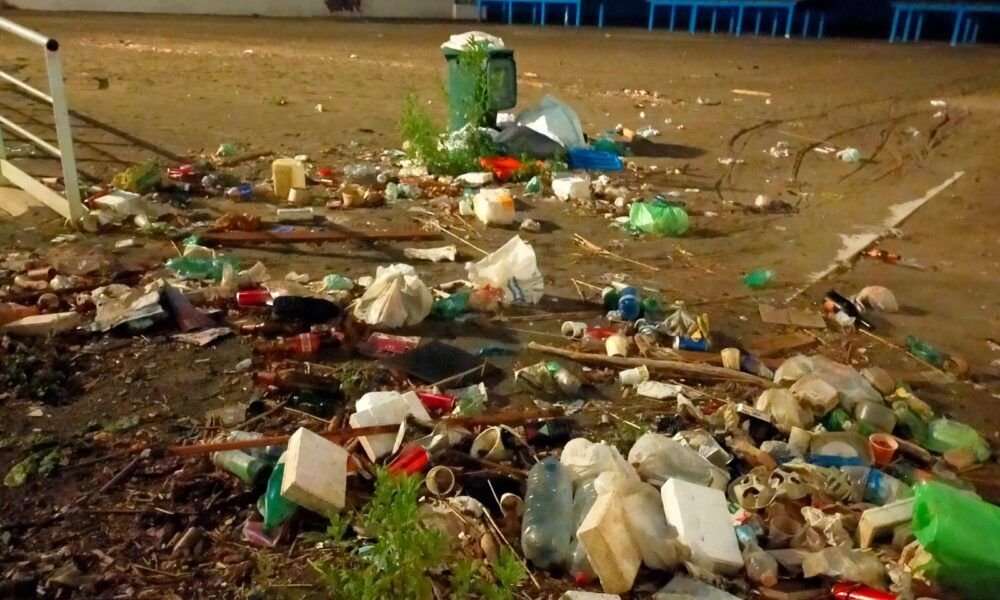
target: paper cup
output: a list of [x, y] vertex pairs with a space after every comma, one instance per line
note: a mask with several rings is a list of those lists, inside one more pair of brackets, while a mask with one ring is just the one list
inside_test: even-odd
[[456, 480], [454, 472], [448, 466], [434, 466], [428, 473], [425, 480], [425, 484], [429, 492], [436, 496], [444, 496], [450, 493], [454, 489]]
[[561, 329], [562, 335], [568, 338], [575, 339], [581, 338], [585, 335], [587, 327], [586, 323], [580, 322], [566, 321], [562, 324]]
[[621, 371], [619, 375], [621, 384], [624, 385], [633, 386], [643, 382], [649, 380], [649, 369], [645, 365]]
[[887, 466], [892, 463], [895, 454], [899, 447], [897, 440], [891, 435], [883, 433], [876, 433], [869, 436], [869, 449], [873, 459], [877, 465], [882, 467]]
[[628, 353], [628, 340], [623, 336], [617, 334], [608, 337], [605, 342], [606, 352], [608, 356], [616, 357], [627, 357]]
[[288, 202], [295, 206], [302, 206], [308, 204], [310, 200], [310, 192], [308, 188], [290, 188], [288, 195]]
[[720, 353], [722, 360], [723, 366], [728, 369], [740, 371], [740, 350], [736, 348], [725, 348]]
[[500, 508], [504, 516], [510, 516], [514, 515], [520, 517], [524, 511], [524, 503], [523, 499], [515, 494], [507, 492], [500, 496]]
[[495, 461], [501, 460], [507, 457], [508, 453], [503, 444], [502, 437], [502, 431], [500, 427], [489, 427], [480, 433], [474, 440], [470, 451], [471, 455], [477, 458]]

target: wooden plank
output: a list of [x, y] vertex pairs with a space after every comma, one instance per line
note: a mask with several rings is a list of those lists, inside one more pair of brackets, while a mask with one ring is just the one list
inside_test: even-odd
[[71, 219], [69, 202], [59, 193], [47, 187], [17, 167], [7, 160], [0, 160], [0, 174], [11, 182], [48, 206], [66, 219]]
[[230, 244], [296, 243], [311, 243], [334, 242], [354, 240], [431, 240], [442, 239], [438, 232], [429, 232], [418, 229], [387, 231], [354, 231], [341, 229], [337, 230], [309, 231], [305, 230], [287, 231], [240, 231], [210, 232], [199, 235], [204, 242], [223, 245]]
[[25, 213], [33, 207], [42, 206], [40, 202], [28, 193], [18, 188], [9, 187], [11, 188], [0, 188], [0, 210], [5, 211], [14, 217], [18, 217]]

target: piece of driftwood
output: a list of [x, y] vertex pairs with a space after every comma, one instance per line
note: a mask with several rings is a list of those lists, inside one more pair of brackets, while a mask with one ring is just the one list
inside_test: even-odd
[[737, 381], [765, 387], [774, 387], [774, 382], [748, 373], [705, 364], [667, 360], [615, 357], [569, 350], [545, 345], [530, 341], [527, 347], [530, 350], [559, 356], [587, 364], [625, 368], [645, 366], [651, 371], [695, 379], [722, 381]]
[[207, 232], [199, 236], [205, 243], [222, 245], [231, 244], [297, 243], [311, 243], [336, 242], [354, 240], [433, 240], [442, 238], [437, 232], [430, 232], [417, 229], [386, 231], [355, 231], [339, 229], [314, 231], [305, 230], [287, 231], [235, 231]]

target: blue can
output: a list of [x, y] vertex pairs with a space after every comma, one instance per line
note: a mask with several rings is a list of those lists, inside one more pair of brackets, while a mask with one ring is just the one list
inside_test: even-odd
[[708, 351], [709, 345], [707, 338], [696, 339], [687, 337], [675, 337], [673, 345], [674, 349], [697, 351]]

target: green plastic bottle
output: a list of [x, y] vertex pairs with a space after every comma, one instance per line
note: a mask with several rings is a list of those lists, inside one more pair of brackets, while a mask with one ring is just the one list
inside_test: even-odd
[[906, 336], [905, 340], [910, 353], [924, 361], [932, 365], [940, 367], [944, 362], [944, 356], [933, 347], [922, 340], [911, 334]]
[[226, 258], [216, 258], [212, 259], [202, 258], [178, 257], [167, 260], [166, 267], [180, 277], [184, 279], [209, 279], [219, 282], [222, 278], [225, 266], [230, 264], [234, 273], [240, 271], [240, 264], [236, 259]]
[[896, 430], [905, 438], [913, 441], [917, 443], [923, 443], [927, 436], [928, 430], [928, 423], [922, 419], [914, 412], [910, 409], [904, 400], [898, 400], [892, 403], [892, 409], [896, 416], [897, 420]]
[[743, 279], [744, 284], [751, 289], [760, 289], [766, 286], [774, 277], [774, 272], [769, 269], [757, 269], [748, 273]]
[[822, 424], [828, 431], [837, 432], [844, 431], [846, 426], [851, 422], [851, 415], [845, 410], [838, 407], [826, 414], [822, 420]]
[[266, 491], [258, 501], [258, 509], [263, 517], [264, 532], [270, 534], [278, 527], [289, 519], [297, 509], [297, 505], [281, 496], [281, 486], [285, 465], [283, 461], [279, 461], [269, 477]]
[[240, 450], [229, 450], [213, 453], [212, 458], [213, 462], [217, 467], [233, 474], [246, 483], [256, 488], [262, 488], [266, 483], [273, 467], [271, 463], [254, 457], [247, 453]]

